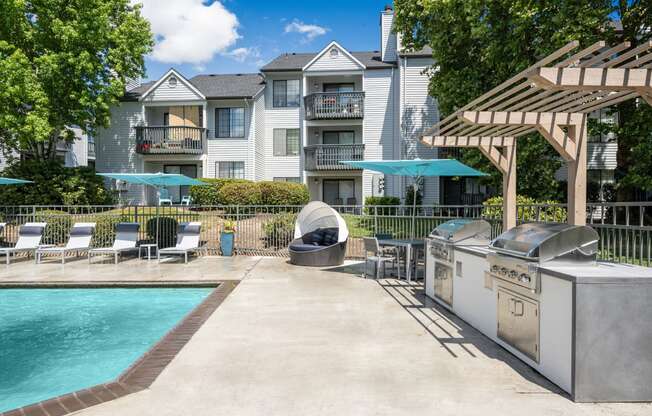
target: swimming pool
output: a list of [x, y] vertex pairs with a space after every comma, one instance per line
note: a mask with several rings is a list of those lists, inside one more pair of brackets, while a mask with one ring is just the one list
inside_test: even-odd
[[149, 349], [187, 314], [211, 293], [214, 288], [94, 288], [90, 289], [0, 289], [0, 412], [5, 411], [113, 380]]

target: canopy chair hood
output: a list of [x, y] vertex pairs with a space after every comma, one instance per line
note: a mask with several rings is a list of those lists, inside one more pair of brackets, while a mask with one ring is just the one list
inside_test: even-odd
[[306, 205], [299, 214], [295, 225], [294, 238], [289, 247], [290, 260], [291, 264], [306, 266], [333, 266], [343, 264], [348, 237], [348, 228], [344, 220], [338, 212], [325, 203], [318, 201], [313, 201]]

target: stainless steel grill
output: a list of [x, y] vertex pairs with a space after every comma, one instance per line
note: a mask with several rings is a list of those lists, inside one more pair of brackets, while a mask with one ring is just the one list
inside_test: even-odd
[[454, 247], [459, 246], [481, 246], [485, 247], [489, 244], [491, 232], [491, 225], [484, 220], [464, 219], [455, 219], [442, 223], [429, 234], [427, 251], [425, 288], [428, 295], [442, 301], [448, 306], [452, 306], [453, 300], [453, 270], [455, 261], [454, 256]]
[[487, 255], [490, 273], [497, 279], [497, 333], [498, 337], [534, 361], [539, 362], [539, 351], [540, 321], [539, 306], [541, 287], [541, 280], [539, 269], [540, 265], [573, 266], [590, 266], [596, 263], [599, 236], [591, 227], [556, 223], [529, 223], [517, 226], [499, 236], [491, 242], [490, 247], [494, 252]]
[[490, 247], [494, 252], [488, 255], [488, 259], [491, 273], [497, 277], [538, 293], [540, 289], [538, 266], [543, 264], [547, 265], [564, 266], [592, 265], [596, 263], [599, 237], [595, 230], [588, 226], [579, 226], [557, 223], [530, 223], [517, 226], [499, 236], [491, 242]]

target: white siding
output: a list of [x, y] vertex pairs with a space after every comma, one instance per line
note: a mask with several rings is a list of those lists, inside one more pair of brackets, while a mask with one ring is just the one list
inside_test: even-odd
[[[437, 150], [420, 143], [419, 138], [423, 131], [439, 122], [439, 112], [436, 100], [428, 94], [429, 78], [423, 72], [433, 64], [433, 60], [429, 58], [404, 58], [399, 60], [401, 99], [400, 97], [401, 133], [401, 158], [411, 159], [415, 158], [428, 159], [437, 159]], [[439, 204], [439, 178], [433, 177], [424, 179], [423, 193], [424, 197], [423, 204]]]
[[[305, 69], [306, 72], [313, 71], [344, 71], [359, 70], [363, 69], [359, 64], [350, 57], [340, 48], [336, 46], [332, 46], [327, 49], [318, 59]], [[331, 56], [330, 51], [334, 48], [338, 50], [337, 56], [333, 57]]]
[[[134, 126], [143, 123], [141, 102], [123, 102], [111, 109], [111, 125], [106, 129], [100, 129], [95, 140], [96, 154], [96, 171], [101, 172], [110, 172], [133, 173], [142, 171], [142, 163], [135, 151], [135, 144], [136, 140]], [[130, 186], [126, 198], [134, 198], [140, 201], [143, 197], [142, 186]]]
[[255, 178], [257, 180], [263, 180], [265, 177], [265, 121], [266, 114], [265, 109], [265, 94], [263, 93], [256, 98], [254, 105], [254, 131], [255, 129], [254, 150]]
[[[213, 178], [217, 176], [216, 167], [216, 162], [223, 161], [241, 161], [245, 163], [245, 179], [254, 180], [254, 161], [252, 150], [255, 142], [254, 139], [255, 130], [252, 123], [252, 108], [250, 100], [220, 100], [218, 101], [209, 101], [207, 108], [207, 125], [209, 129], [207, 143], [207, 167], [208, 177]], [[215, 112], [216, 108], [228, 108], [231, 107], [240, 107], [245, 108], [245, 134], [244, 138], [215, 138]]]
[[274, 156], [273, 149], [273, 130], [277, 128], [292, 129], [301, 129], [301, 118], [300, 120], [301, 108], [273, 108], [273, 80], [296, 79], [301, 79], [300, 74], [293, 74], [291, 75], [271, 75], [267, 77], [267, 87], [265, 90], [265, 133], [264, 140], [265, 180], [271, 180], [275, 177], [301, 177], [300, 156]]
[[393, 12], [390, 11], [381, 13], [381, 59], [386, 62], [395, 62], [397, 58], [397, 41], [396, 34], [392, 32], [393, 20]]
[[65, 166], [67, 167], [88, 166], [88, 141], [87, 136], [80, 128], [76, 127], [71, 129], [75, 132], [75, 140], [70, 144], [69, 149], [65, 156]]
[[154, 90], [143, 100], [146, 101], [172, 101], [197, 100], [203, 100], [203, 98], [193, 91], [185, 82], [188, 82], [177, 76], [177, 85], [173, 88], [171, 88], [168, 81], [170, 77], [175, 76], [171, 74]]
[[[370, 70], [365, 72], [364, 79], [365, 100], [364, 109], [365, 113], [363, 125], [363, 135], [365, 147], [365, 160], [393, 159], [396, 128], [396, 120], [397, 109], [395, 96], [396, 78], [392, 79], [393, 71], [389, 69], [383, 70]], [[363, 175], [363, 195], [369, 197], [372, 193], [372, 178], [374, 173], [366, 170]], [[386, 184], [391, 181], [386, 179]]]
[[592, 143], [588, 143], [587, 150], [587, 165], [588, 169], [608, 169], [612, 170], [617, 168], [617, 154], [618, 146], [617, 142], [594, 142]]

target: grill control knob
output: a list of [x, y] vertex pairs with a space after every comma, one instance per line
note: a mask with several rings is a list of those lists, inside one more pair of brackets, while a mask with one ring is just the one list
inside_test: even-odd
[[505, 275], [507, 275], [508, 271], [505, 267], [504, 267], [500, 269], [500, 274]]
[[512, 271], [509, 272], [509, 277], [512, 279], [517, 279], [518, 277], [518, 272], [512, 270]]
[[499, 268], [499, 266], [495, 265], [494, 264], [491, 268], [491, 271], [494, 272], [498, 272]]
[[520, 281], [524, 283], [530, 283], [531, 281], [531, 280], [530, 276], [524, 273], [522, 273], [519, 278]]

